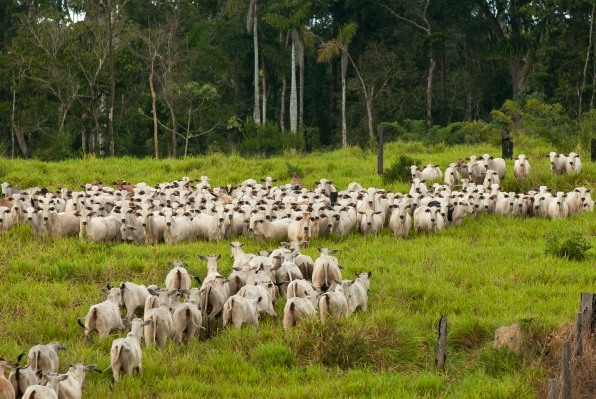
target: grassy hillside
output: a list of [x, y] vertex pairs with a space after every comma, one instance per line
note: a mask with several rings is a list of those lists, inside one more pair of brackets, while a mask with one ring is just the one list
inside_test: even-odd
[[[346, 279], [361, 271], [373, 272], [368, 310], [335, 324], [314, 322], [283, 332], [280, 318], [263, 320], [260, 329], [225, 330], [209, 340], [203, 339], [181, 347], [170, 342], [165, 350], [145, 349], [142, 377], [125, 378], [110, 392], [111, 372], [88, 374], [84, 398], [125, 397], [141, 398], [242, 397], [326, 398], [332, 397], [449, 398], [544, 398], [547, 380], [552, 377], [560, 335], [573, 324], [581, 292], [596, 292], [596, 251], [592, 249], [587, 260], [579, 262], [545, 255], [548, 239], [557, 232], [579, 232], [596, 248], [596, 215], [592, 213], [561, 220], [503, 218], [494, 214], [465, 219], [461, 227], [447, 229], [434, 236], [415, 235], [407, 240], [396, 240], [387, 229], [377, 238], [354, 234], [341, 242], [333, 238], [317, 238], [302, 252], [317, 257], [317, 247], [335, 248]], [[71, 238], [38, 239], [25, 224], [0, 235], [0, 357], [14, 359], [35, 344], [59, 341], [70, 349], [61, 354], [61, 371], [74, 362], [96, 363], [101, 370], [109, 367], [109, 351], [114, 334], [108, 339], [87, 343], [75, 319], [85, 315], [91, 305], [105, 299], [99, 288], [123, 281], [162, 285], [169, 268], [166, 261], [185, 259], [191, 273], [204, 277], [207, 266], [196, 254], [222, 254], [220, 270], [225, 276], [231, 272], [230, 240], [217, 243], [199, 242], [157, 246], [94, 245]], [[250, 160], [219, 155], [182, 160], [90, 159], [50, 163], [0, 159], [0, 179], [18, 187], [76, 188], [95, 179], [108, 184], [118, 179], [151, 184], [188, 177], [210, 176], [212, 186], [238, 183], [247, 178], [278, 177], [283, 183], [290, 180], [287, 164], [298, 167], [308, 187], [321, 178], [332, 179], [340, 189], [352, 182], [404, 192], [410, 185], [398, 182], [384, 186], [376, 171], [376, 155], [355, 147], [339, 151], [306, 155], [287, 153], [283, 158]], [[517, 139], [515, 151], [531, 157], [532, 177], [518, 187], [512, 177], [512, 161], [507, 161], [508, 174], [502, 185], [509, 191], [525, 191], [540, 184], [566, 191], [578, 186], [596, 187], [596, 167], [585, 153], [582, 174], [575, 176], [550, 176], [546, 145]], [[425, 147], [417, 143], [389, 143], [385, 150], [386, 169], [400, 154], [444, 166], [458, 159], [487, 152], [500, 156], [500, 147]], [[524, 359], [491, 348], [495, 329], [519, 321], [532, 340]], [[443, 313], [448, 317], [448, 352], [445, 372], [435, 371], [434, 356], [438, 320]], [[240, 238], [247, 253], [277, 247]], [[283, 300], [275, 308], [282, 315]]]

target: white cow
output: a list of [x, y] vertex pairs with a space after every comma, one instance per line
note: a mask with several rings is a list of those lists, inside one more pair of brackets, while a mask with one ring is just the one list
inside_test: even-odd
[[238, 295], [232, 295], [226, 301], [223, 310], [223, 325], [224, 327], [231, 323], [233, 324], [235, 328], [240, 328], [244, 325], [250, 325], [257, 330], [259, 325], [258, 320], [259, 318], [258, 307], [263, 298], [246, 297]]
[[580, 155], [574, 152], [570, 152], [566, 157], [566, 161], [565, 168], [567, 173], [570, 174], [577, 174], [581, 172], [581, 164]]
[[523, 154], [519, 154], [515, 159], [514, 166], [514, 176], [518, 182], [525, 179], [529, 176], [531, 169], [529, 162], [529, 158]]
[[174, 332], [172, 314], [168, 304], [161, 303], [159, 307], [150, 309], [145, 312], [144, 319], [149, 322], [144, 325], [144, 338], [146, 346], [150, 346], [156, 343], [162, 349], [164, 349], [168, 338], [172, 336]]
[[174, 338], [178, 344], [182, 344], [184, 342], [189, 342], [196, 334], [199, 329], [202, 328], [202, 315], [195, 300], [190, 300], [179, 305], [174, 311], [172, 315], [174, 334]]
[[142, 336], [144, 326], [150, 323], [150, 321], [145, 321], [139, 318], [134, 318], [131, 323], [131, 330], [125, 338], [118, 338], [113, 341], [110, 352], [110, 357], [114, 383], [118, 382], [120, 372], [124, 372], [128, 377], [132, 376], [134, 370], [140, 375], [142, 371], [142, 353], [140, 345], [140, 340]]
[[499, 180], [503, 180], [506, 175], [506, 161], [502, 158], [494, 157], [487, 154], [483, 154], [482, 157], [484, 165], [487, 170], [490, 169], [496, 171], [499, 178]]
[[45, 376], [50, 373], [59, 371], [59, 359], [58, 357], [60, 352], [66, 350], [67, 348], [57, 342], [53, 342], [46, 345], [36, 345], [30, 348], [28, 355], [29, 367], [39, 375], [41, 376]]
[[131, 282], [123, 282], [120, 286], [121, 295], [123, 307], [126, 309], [126, 316], [129, 320], [137, 316], [142, 316], [144, 309], [144, 305], [150, 294], [145, 285], [141, 285]]
[[125, 326], [121, 317], [120, 309], [122, 298], [120, 287], [112, 288], [108, 287], [101, 290], [108, 295], [105, 301], [91, 306], [87, 314], [84, 319], [85, 323], [81, 323], [81, 318], [77, 319], [78, 324], [84, 328], [87, 340], [90, 341], [92, 332], [96, 330], [101, 338], [105, 338], [114, 330], [124, 330]]
[[22, 396], [22, 399], [58, 399], [58, 394], [60, 387], [59, 383], [65, 380], [69, 377], [68, 374], [64, 374], [60, 375], [56, 373], [51, 373], [45, 377], [45, 385], [37, 384], [29, 385], [25, 390]]
[[375, 211], [369, 208], [364, 211], [359, 211], [358, 213], [363, 216], [360, 222], [359, 229], [362, 234], [368, 234], [377, 235], [381, 232], [383, 225], [383, 219], [381, 216], [381, 211]]
[[552, 150], [546, 157], [550, 159], [550, 169], [552, 173], [559, 174], [566, 172], [566, 168], [567, 158], [565, 154], [558, 154]]
[[285, 330], [303, 321], [313, 317], [316, 315], [316, 310], [312, 303], [312, 299], [308, 298], [293, 297], [293, 298], [288, 299], [284, 307], [284, 313], [282, 325]]
[[312, 278], [312, 285], [317, 290], [325, 291], [330, 287], [333, 282], [342, 281], [341, 269], [336, 257], [332, 255], [338, 251], [336, 250], [331, 250], [327, 248], [318, 248], [320, 255], [314, 262]]
[[403, 198], [396, 201], [391, 206], [392, 210], [390, 219], [389, 220], [389, 228], [393, 233], [395, 237], [407, 238], [412, 225], [412, 219], [408, 211], [411, 206], [411, 202], [408, 200]]
[[68, 378], [59, 383], [58, 399], [82, 399], [82, 390], [87, 371], [97, 371], [95, 364], [86, 365], [82, 363], [75, 363], [70, 366], [67, 372]]
[[366, 311], [368, 299], [368, 292], [370, 288], [370, 282], [371, 272], [360, 273], [355, 280], [343, 280], [342, 282], [343, 290], [347, 300], [348, 306], [348, 315], [359, 310]]
[[552, 219], [563, 219], [567, 217], [569, 213], [569, 209], [567, 204], [565, 201], [566, 193], [562, 192], [557, 192], [556, 196], [552, 197], [548, 202], [547, 215]]
[[348, 304], [341, 282], [340, 283], [336, 283], [326, 292], [319, 297], [318, 302], [319, 314], [321, 322], [325, 322], [328, 316], [332, 317], [335, 321], [339, 321], [340, 318], [348, 315]]

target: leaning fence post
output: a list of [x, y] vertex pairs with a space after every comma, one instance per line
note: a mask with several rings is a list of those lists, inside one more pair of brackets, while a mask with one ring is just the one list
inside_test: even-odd
[[447, 319], [446, 315], [441, 315], [438, 327], [438, 336], [436, 350], [435, 361], [435, 365], [437, 368], [444, 369], [446, 358], [447, 334]]
[[572, 399], [572, 368], [571, 361], [572, 363], [571, 352], [571, 341], [566, 341], [563, 347], [561, 362], [561, 399]]
[[584, 313], [579, 312], [576, 314], [575, 331], [575, 338], [574, 342], [575, 352], [575, 356], [582, 356], [583, 352], [583, 339], [585, 332], [586, 326], [585, 322]]

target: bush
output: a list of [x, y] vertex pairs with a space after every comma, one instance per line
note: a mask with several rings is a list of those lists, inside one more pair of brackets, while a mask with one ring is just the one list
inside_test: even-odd
[[591, 245], [587, 241], [579, 232], [566, 233], [556, 232], [548, 239], [547, 244], [546, 254], [567, 259], [579, 261], [585, 260], [588, 256], [587, 252], [591, 249]]
[[411, 178], [410, 165], [419, 165], [422, 161], [406, 156], [400, 156], [397, 161], [392, 164], [390, 168], [385, 171], [382, 176], [382, 180], [384, 184], [392, 183], [397, 181], [402, 182], [408, 182]]

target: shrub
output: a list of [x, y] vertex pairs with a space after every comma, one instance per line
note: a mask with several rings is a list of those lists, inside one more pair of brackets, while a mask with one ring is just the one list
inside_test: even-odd
[[408, 182], [411, 178], [410, 165], [417, 165], [421, 163], [421, 161], [407, 156], [400, 156], [397, 161], [392, 164], [390, 168], [385, 171], [382, 176], [382, 180], [384, 184], [392, 183], [397, 181], [402, 182]]
[[580, 261], [585, 260], [588, 256], [587, 252], [591, 249], [591, 245], [587, 241], [579, 232], [564, 233], [560, 232], [556, 232], [548, 239], [547, 243], [546, 254], [558, 257], [566, 258], [572, 260]]

